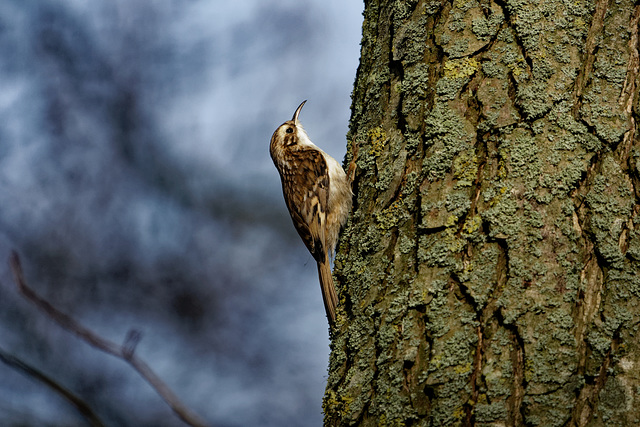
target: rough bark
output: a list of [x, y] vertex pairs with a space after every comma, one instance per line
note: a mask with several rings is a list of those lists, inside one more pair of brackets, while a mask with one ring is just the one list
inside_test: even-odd
[[638, 127], [638, 26], [640, 6], [629, 0], [565, 1], [489, 0], [452, 2], [365, 0], [361, 61], [355, 84], [347, 161], [356, 161], [354, 210], [342, 237], [336, 265], [340, 301], [324, 403], [325, 425], [434, 425], [621, 426], [640, 425], [640, 346], [636, 332], [640, 319], [640, 142]]

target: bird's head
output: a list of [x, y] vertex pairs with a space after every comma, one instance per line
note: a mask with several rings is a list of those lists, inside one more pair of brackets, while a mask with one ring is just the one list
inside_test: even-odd
[[272, 157], [280, 150], [291, 149], [298, 146], [314, 146], [308, 137], [298, 118], [302, 108], [306, 102], [306, 99], [297, 108], [291, 120], [285, 122], [276, 129], [272, 136], [270, 144], [270, 150]]

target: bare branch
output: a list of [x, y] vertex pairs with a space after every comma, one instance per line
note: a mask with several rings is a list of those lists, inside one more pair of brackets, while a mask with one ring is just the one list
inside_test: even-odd
[[10, 259], [10, 264], [15, 280], [22, 295], [44, 312], [61, 327], [81, 338], [93, 347], [117, 357], [127, 362], [148, 382], [171, 408], [175, 414], [187, 424], [196, 427], [203, 427], [207, 424], [182, 403], [178, 397], [144, 361], [135, 355], [135, 347], [140, 339], [140, 334], [134, 331], [130, 331], [122, 346], [105, 339], [83, 326], [71, 317], [57, 309], [28, 286], [25, 279], [18, 254], [13, 250]]
[[125, 358], [129, 360], [133, 357], [137, 344], [139, 343], [142, 337], [142, 333], [139, 331], [134, 329], [130, 329], [128, 333], [122, 346], [122, 350]]
[[0, 360], [7, 365], [38, 381], [43, 383], [61, 396], [75, 407], [87, 420], [92, 427], [104, 427], [104, 425], [87, 403], [86, 403], [70, 391], [42, 372], [24, 362], [16, 357], [11, 355], [0, 349]]

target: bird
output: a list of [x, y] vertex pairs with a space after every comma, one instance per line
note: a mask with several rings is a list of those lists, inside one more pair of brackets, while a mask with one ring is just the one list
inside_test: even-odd
[[312, 142], [299, 121], [299, 114], [306, 101], [305, 99], [297, 108], [291, 120], [285, 122], [276, 129], [270, 140], [270, 155], [280, 175], [285, 202], [296, 230], [316, 262], [324, 304], [330, 327], [335, 324], [338, 300], [331, 271], [330, 258], [334, 255], [340, 232], [346, 221], [351, 208], [353, 195], [346, 173], [338, 162]]

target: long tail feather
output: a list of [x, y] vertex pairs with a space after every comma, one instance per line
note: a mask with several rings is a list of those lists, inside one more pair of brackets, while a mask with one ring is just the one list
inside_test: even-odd
[[338, 300], [331, 272], [331, 269], [328, 257], [325, 253], [325, 258], [323, 262], [318, 262], [317, 264], [321, 289], [326, 312], [330, 326], [334, 326], [336, 315], [336, 311]]

